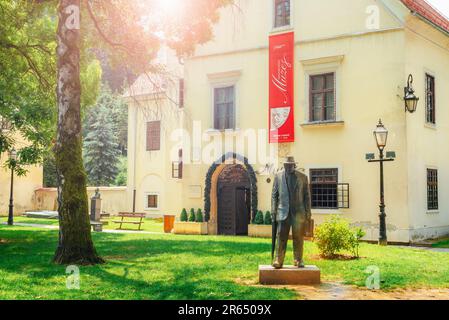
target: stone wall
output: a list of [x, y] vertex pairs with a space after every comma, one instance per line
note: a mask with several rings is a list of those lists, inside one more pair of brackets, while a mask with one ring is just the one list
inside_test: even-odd
[[[132, 211], [132, 205], [128, 204], [127, 187], [99, 187], [102, 201], [102, 211], [114, 215], [120, 212], [125, 212]], [[47, 210], [52, 211], [57, 211], [58, 207], [57, 202], [57, 188], [41, 188], [36, 190], [35, 189], [34, 202], [34, 210], [39, 211]], [[89, 200], [89, 211], [90, 209], [90, 199], [95, 193], [96, 187], [89, 187], [87, 189]]]

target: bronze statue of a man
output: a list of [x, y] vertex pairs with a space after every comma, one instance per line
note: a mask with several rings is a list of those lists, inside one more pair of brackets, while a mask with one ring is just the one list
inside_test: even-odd
[[290, 230], [292, 228], [294, 254], [294, 265], [300, 268], [304, 268], [303, 255], [304, 237], [306, 224], [311, 220], [311, 204], [310, 189], [308, 179], [306, 175], [296, 170], [296, 163], [294, 157], [287, 157], [284, 163], [284, 169], [277, 173], [275, 176], [272, 194], [272, 206], [273, 228], [275, 234], [273, 236], [273, 254], [275, 253], [273, 267], [279, 269], [283, 267]]

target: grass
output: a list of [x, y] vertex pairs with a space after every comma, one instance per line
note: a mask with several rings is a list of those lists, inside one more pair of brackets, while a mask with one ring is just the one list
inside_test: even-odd
[[[19, 217], [14, 217], [14, 222], [31, 224], [48, 225], [57, 226], [59, 222], [57, 219], [30, 218], [22, 216], [17, 216]], [[161, 220], [148, 218], [144, 219], [144, 223], [142, 225], [142, 231], [153, 232], [164, 232], [163, 228], [163, 224]], [[102, 220], [109, 223], [103, 227], [106, 230], [114, 230], [118, 229], [119, 225], [111, 221], [118, 221], [122, 218], [114, 217], [109, 218]], [[128, 224], [123, 224], [123, 228], [126, 228], [130, 230], [138, 230], [138, 227], [136, 225]], [[7, 221], [7, 217], [2, 216], [4, 217], [0, 217], [0, 221], [5, 222]], [[137, 220], [135, 219], [129, 219], [132, 220]]]
[[[258, 265], [270, 263], [270, 240], [241, 237], [193, 236], [93, 233], [98, 252], [109, 261], [104, 265], [80, 268], [81, 290], [67, 290], [65, 267], [54, 265], [50, 262], [54, 252], [58, 235], [57, 231], [22, 227], [10, 227], [1, 225], [0, 232], [0, 299], [7, 299], [277, 299], [293, 299], [298, 297], [294, 291], [289, 289], [257, 286]], [[379, 266], [384, 290], [399, 288], [449, 288], [449, 254], [413, 249], [362, 244], [360, 250], [362, 259], [349, 261], [328, 261], [319, 259], [317, 249], [313, 243], [306, 243], [305, 251], [306, 263], [316, 265], [321, 269], [323, 281], [341, 281], [363, 287], [367, 276], [364, 272], [368, 266]], [[289, 252], [287, 263], [292, 258]]]

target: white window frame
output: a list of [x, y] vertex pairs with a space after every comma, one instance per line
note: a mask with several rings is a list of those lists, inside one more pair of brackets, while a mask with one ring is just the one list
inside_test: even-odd
[[[240, 97], [239, 93], [240, 89], [240, 83], [241, 71], [232, 71], [228, 72], [213, 74], [209, 74], [208, 76], [210, 87], [210, 122], [211, 120], [210, 129], [206, 131], [209, 133], [213, 133], [233, 131], [239, 131], [240, 123]], [[215, 89], [222, 88], [231, 87], [232, 85], [234, 88], [234, 107], [235, 127], [234, 129], [222, 130], [215, 129]]]
[[270, 7], [270, 11], [271, 16], [269, 30], [271, 30], [271, 33], [275, 33], [287, 31], [293, 29], [294, 23], [294, 16], [295, 0], [290, 0], [290, 24], [285, 26], [279, 27], [275, 27], [275, 14], [276, 16], [275, 0], [271, 0], [269, 1]]
[[[303, 94], [304, 98], [303, 107], [303, 117], [301, 125], [309, 125], [318, 124], [316, 125], [327, 124], [344, 123], [342, 116], [341, 82], [342, 62], [345, 56], [337, 56], [331, 57], [303, 60], [300, 61], [303, 66], [304, 72], [304, 88]], [[335, 89], [335, 121], [311, 121], [310, 116], [310, 77], [318, 75], [326, 74], [329, 73], [334, 73]]]
[[[144, 205], [145, 211], [159, 211], [160, 209], [160, 193], [156, 192], [148, 192], [144, 193]], [[146, 205], [148, 205], [148, 196], [157, 196], [157, 207], [155, 208], [150, 208]]]

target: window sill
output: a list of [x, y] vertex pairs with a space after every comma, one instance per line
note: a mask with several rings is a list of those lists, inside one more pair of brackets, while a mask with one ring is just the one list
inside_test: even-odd
[[145, 208], [144, 211], [152, 211], [152, 212], [156, 211], [160, 211], [160, 208]]
[[231, 129], [221, 130], [210, 128], [205, 131], [206, 134], [211, 135], [220, 135], [224, 133], [224, 134], [228, 133], [229, 134], [237, 134], [242, 130], [238, 128], [234, 129]]
[[426, 214], [427, 213], [429, 215], [438, 215], [440, 213], [439, 210], [427, 210]]
[[286, 25], [288, 26], [277, 27], [273, 27], [271, 31], [270, 30], [270, 34], [276, 34], [289, 31], [293, 31], [294, 29], [295, 28], [291, 25]]
[[437, 128], [436, 124], [429, 123], [425, 123], [424, 127], [425, 125], [425, 129], [426, 128], [434, 130], [437, 130]]
[[300, 126], [305, 128], [312, 127], [340, 127], [344, 126], [345, 122], [343, 121], [321, 121], [317, 122], [307, 122], [300, 124]]
[[342, 209], [312, 209], [312, 215], [341, 215], [343, 214]]

